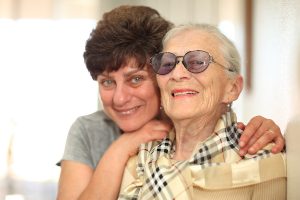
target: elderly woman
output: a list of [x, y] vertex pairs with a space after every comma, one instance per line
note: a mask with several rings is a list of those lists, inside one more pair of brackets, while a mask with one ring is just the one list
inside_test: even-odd
[[[240, 64], [239, 55], [233, 44], [216, 28], [210, 25], [186, 25], [175, 28], [168, 32], [163, 41], [163, 52], [151, 57], [151, 63], [157, 75], [157, 80], [161, 93], [161, 99], [164, 110], [173, 122], [174, 128], [163, 141], [147, 143], [141, 146], [138, 157], [129, 160], [123, 179], [120, 199], [215, 199], [265, 199], [286, 199], [286, 170], [284, 153], [271, 154], [271, 145], [253, 155], [239, 156], [238, 140], [242, 131], [237, 128], [235, 115], [231, 108], [231, 104], [239, 97], [243, 86], [243, 80], [240, 74]], [[135, 162], [138, 162], [135, 170]]]

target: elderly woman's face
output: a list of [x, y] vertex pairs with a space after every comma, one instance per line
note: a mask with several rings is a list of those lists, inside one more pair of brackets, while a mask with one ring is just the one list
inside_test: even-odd
[[[158, 84], [161, 90], [162, 103], [165, 110], [172, 120], [200, 117], [204, 115], [210, 115], [216, 112], [222, 112], [218, 109], [224, 108], [224, 105], [228, 103], [228, 97], [226, 94], [226, 88], [230, 81], [223, 68], [214, 63], [210, 63], [207, 69], [201, 73], [190, 73], [183, 65], [181, 61], [170, 73], [164, 75], [157, 75]], [[182, 56], [189, 51], [198, 50], [203, 50], [209, 53], [220, 64], [225, 65], [225, 61], [218, 47], [219, 43], [216, 39], [207, 33], [193, 30], [188, 32], [186, 31], [175, 36], [166, 43], [164, 47], [164, 52], [171, 52], [178, 56]]]

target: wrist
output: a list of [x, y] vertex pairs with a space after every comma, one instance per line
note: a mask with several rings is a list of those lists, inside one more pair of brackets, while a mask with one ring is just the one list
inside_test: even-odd
[[112, 143], [109, 149], [112, 151], [113, 151], [113, 155], [114, 155], [119, 159], [125, 160], [127, 161], [133, 154], [133, 146], [134, 145], [130, 144], [129, 138], [126, 137], [128, 136], [123, 135], [122, 136], [117, 139], [117, 140]]

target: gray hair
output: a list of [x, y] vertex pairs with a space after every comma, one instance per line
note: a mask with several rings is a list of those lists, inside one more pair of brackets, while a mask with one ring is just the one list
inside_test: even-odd
[[235, 46], [232, 41], [225, 36], [218, 28], [212, 25], [206, 24], [188, 24], [184, 25], [180, 25], [173, 28], [169, 31], [167, 33], [164, 37], [163, 40], [163, 46], [165, 46], [168, 41], [180, 33], [190, 30], [199, 30], [210, 34], [216, 38], [220, 43], [220, 50], [222, 53], [226, 62], [227, 62], [225, 66], [229, 69], [230, 69], [234, 72], [231, 72], [227, 71], [232, 75], [232, 73], [236, 74], [240, 74], [240, 56]]

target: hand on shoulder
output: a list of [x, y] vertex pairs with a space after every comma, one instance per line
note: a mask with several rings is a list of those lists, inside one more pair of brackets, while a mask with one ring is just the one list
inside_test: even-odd
[[123, 152], [127, 152], [127, 155], [132, 156], [136, 154], [137, 154], [138, 149], [141, 144], [144, 143], [151, 142], [149, 141], [161, 140], [165, 138], [171, 128], [171, 127], [168, 123], [158, 120], [151, 120], [142, 127], [134, 132], [130, 132], [122, 134], [115, 143], [121, 148]]

